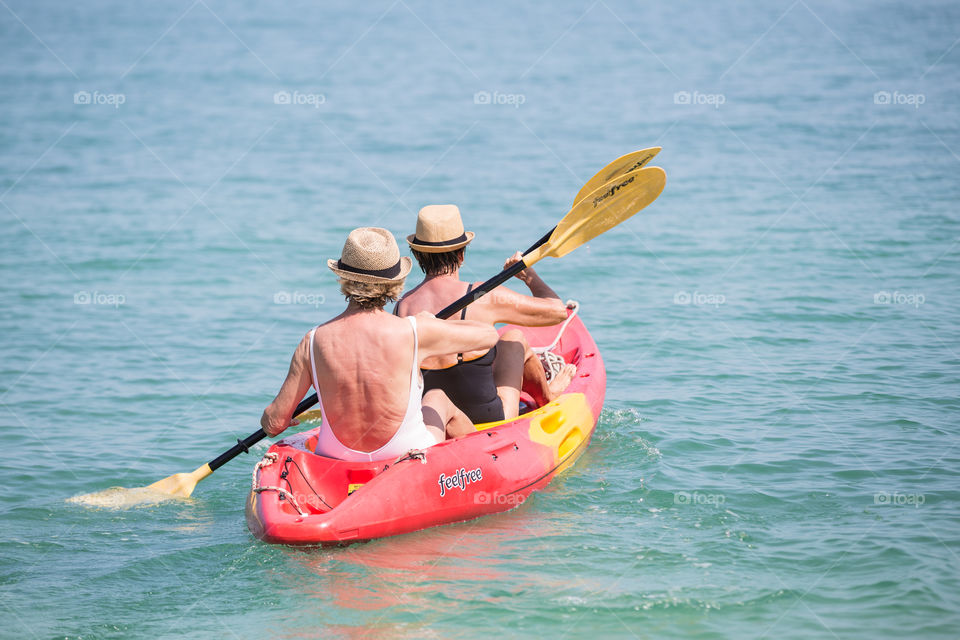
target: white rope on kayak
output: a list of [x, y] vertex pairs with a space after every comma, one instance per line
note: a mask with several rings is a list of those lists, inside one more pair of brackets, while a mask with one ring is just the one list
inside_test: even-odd
[[411, 460], [419, 460], [422, 464], [426, 464], [426, 455], [424, 451], [419, 449], [410, 449], [405, 453], [398, 457], [393, 463], [394, 465], [402, 461], [410, 459]]
[[259, 494], [265, 491], [275, 491], [282, 497], [286, 498], [302, 517], [306, 515], [299, 505], [295, 497], [288, 491], [280, 487], [270, 486], [259, 486], [258, 481], [258, 474], [261, 469], [278, 461], [278, 454], [274, 452], [267, 452], [263, 457], [254, 467], [252, 477], [252, 492]]
[[561, 326], [554, 340], [550, 345], [543, 347], [531, 347], [531, 349], [540, 359], [545, 371], [547, 380], [550, 381], [561, 372], [566, 363], [563, 357], [559, 354], [551, 351], [556, 347], [568, 325], [577, 314], [580, 306], [579, 302], [569, 299], [566, 303], [566, 307], [572, 310], [568, 317]]

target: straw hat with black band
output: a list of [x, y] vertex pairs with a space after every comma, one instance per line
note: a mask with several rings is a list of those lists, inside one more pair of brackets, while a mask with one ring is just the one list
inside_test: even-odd
[[391, 283], [402, 282], [408, 275], [412, 267], [412, 260], [408, 257], [401, 257], [396, 240], [388, 230], [381, 228], [364, 227], [353, 230], [348, 236], [339, 260], [329, 259], [327, 264], [330, 269], [342, 279], [371, 283]]
[[407, 241], [411, 248], [417, 251], [425, 253], [442, 253], [455, 250], [465, 246], [471, 242], [475, 234], [469, 231], [465, 231], [458, 206], [452, 205], [429, 205], [421, 209], [418, 214], [416, 233], [407, 236]]

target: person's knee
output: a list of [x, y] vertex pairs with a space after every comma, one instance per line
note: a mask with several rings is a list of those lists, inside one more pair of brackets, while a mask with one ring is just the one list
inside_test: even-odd
[[522, 331], [518, 329], [511, 329], [500, 335], [500, 341], [515, 342], [526, 346], [527, 342], [526, 337]]
[[424, 394], [423, 399], [424, 402], [449, 403], [450, 401], [443, 389], [435, 388], [429, 390]]
[[518, 352], [522, 351], [526, 359], [533, 353], [525, 335], [521, 330], [513, 329], [504, 333], [498, 343], [498, 349], [505, 349]]
[[423, 418], [424, 424], [430, 427], [437, 428], [444, 431], [446, 422], [441, 414], [437, 410], [437, 409], [427, 404], [423, 404], [421, 410]]
[[422, 404], [425, 408], [428, 407], [441, 419], [445, 422], [449, 420], [453, 406], [452, 402], [443, 390], [439, 389], [431, 389], [425, 393], [422, 400]]

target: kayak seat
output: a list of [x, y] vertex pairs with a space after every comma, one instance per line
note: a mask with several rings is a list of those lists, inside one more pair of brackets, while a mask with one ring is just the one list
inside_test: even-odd
[[537, 403], [531, 395], [525, 391], [522, 391], [520, 395], [519, 410], [519, 414], [522, 415], [538, 408]]

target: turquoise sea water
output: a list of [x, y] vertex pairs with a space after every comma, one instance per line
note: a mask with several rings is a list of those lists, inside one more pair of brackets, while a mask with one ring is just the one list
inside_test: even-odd
[[[0, 357], [0, 637], [554, 637], [720, 638], [761, 637], [956, 637], [960, 624], [960, 326], [960, 180], [960, 7], [950, 2], [832, 2], [656, 3], [597, 2], [439, 4], [408, 0], [366, 3], [254, 2], [67, 3], [7, 0], [0, 5]], [[540, 272], [565, 297], [576, 298], [609, 366], [607, 402], [591, 448], [568, 474], [509, 514], [342, 549], [300, 550], [261, 544], [247, 532], [242, 511], [254, 455], [235, 460], [202, 483], [191, 500], [116, 512], [66, 504], [73, 495], [118, 485], [138, 486], [200, 465], [252, 430], [283, 377], [292, 348], [307, 329], [339, 311], [341, 301], [324, 260], [337, 255], [349, 228], [377, 224], [404, 236], [424, 203], [456, 202], [477, 236], [468, 254], [468, 275], [482, 280], [557, 222], [590, 175], [622, 153], [656, 144], [669, 178], [665, 194], [642, 214]]]

